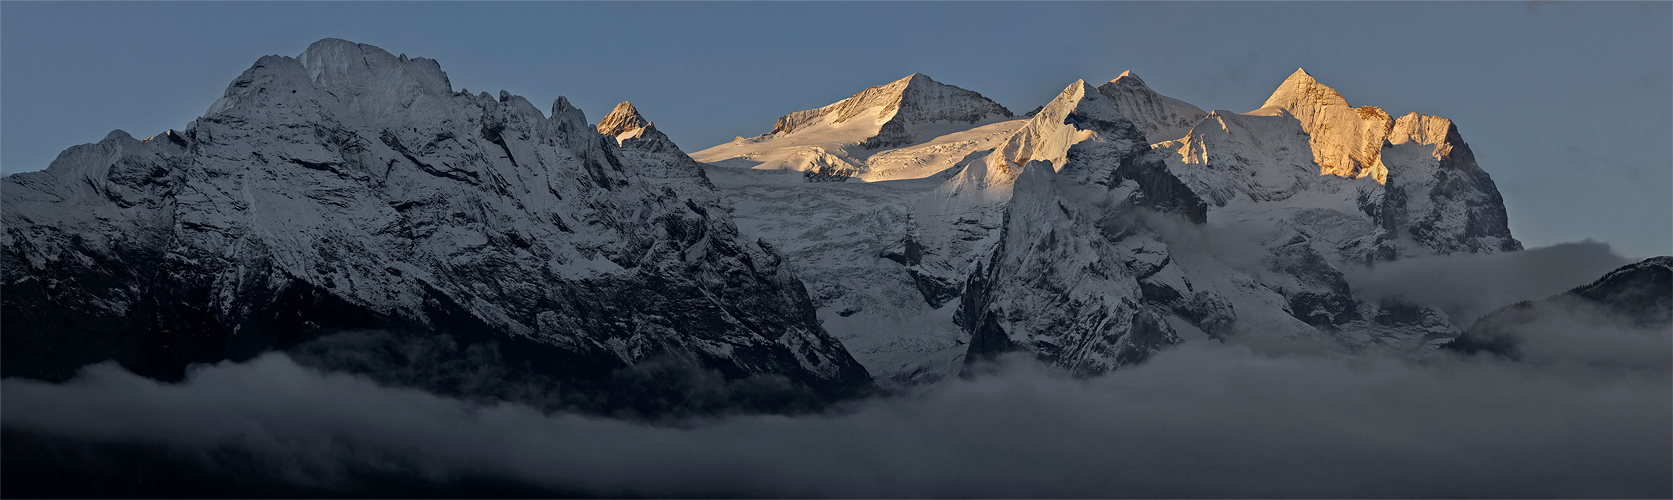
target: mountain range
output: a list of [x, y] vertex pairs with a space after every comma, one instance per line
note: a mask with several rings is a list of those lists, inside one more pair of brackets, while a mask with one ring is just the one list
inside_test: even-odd
[[[777, 394], [775, 401], [830, 401], [957, 376], [982, 360], [1017, 351], [1079, 375], [1095, 375], [1139, 363], [1176, 343], [1245, 337], [1320, 341], [1349, 351], [1382, 350], [1416, 357], [1440, 355], [1466, 330], [1433, 305], [1359, 294], [1344, 270], [1419, 256], [1518, 252], [1500, 193], [1452, 121], [1416, 112], [1396, 118], [1374, 106], [1353, 107], [1337, 92], [1298, 69], [1252, 112], [1208, 111], [1156, 92], [1131, 71], [1100, 85], [1076, 80], [1032, 113], [1020, 116], [978, 93], [914, 74], [815, 109], [787, 113], [766, 133], [687, 153], [626, 101], [595, 123], [560, 96], [545, 114], [521, 96], [455, 91], [437, 62], [328, 38], [295, 57], [265, 56], [232, 82], [207, 113], [184, 128], [139, 139], [117, 130], [98, 143], [71, 147], [44, 170], [5, 177], [0, 258], [3, 375], [64, 381], [84, 365], [112, 359], [140, 375], [178, 381], [192, 363], [247, 359], [272, 349], [312, 355], [323, 366], [384, 375], [389, 380], [468, 394], [507, 377], [538, 385], [532, 390], [499, 387], [494, 397], [529, 401], [558, 387], [618, 390], [624, 375], [674, 365]], [[418, 345], [441, 346], [440, 355], [400, 355]], [[608, 403], [568, 400], [556, 405], [597, 410]], [[375, 331], [383, 343], [340, 341]]]

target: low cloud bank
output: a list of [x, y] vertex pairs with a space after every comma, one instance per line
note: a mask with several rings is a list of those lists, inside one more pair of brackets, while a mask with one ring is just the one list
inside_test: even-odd
[[244, 363], [201, 366], [180, 384], [162, 384], [105, 364], [88, 367], [76, 380], [60, 385], [13, 379], [1, 382], [8, 465], [7, 489], [14, 492], [39, 478], [16, 475], [20, 462], [60, 461], [59, 470], [95, 476], [139, 494], [157, 491], [108, 479], [127, 465], [85, 458], [113, 446], [166, 463], [187, 478], [237, 485], [282, 484], [304, 494], [341, 495], [553, 495], [933, 497], [1666, 497], [1673, 493], [1673, 391], [1666, 347], [1652, 363], [1641, 350], [1596, 348], [1570, 359], [1552, 342], [1669, 344], [1670, 332], [1613, 328], [1601, 335], [1567, 318], [1543, 318], [1527, 341], [1544, 355], [1538, 363], [1443, 355], [1419, 362], [1384, 357], [1263, 352], [1236, 344], [1190, 343], [1162, 353], [1146, 364], [1094, 379], [1074, 379], [1020, 357], [1003, 358], [983, 375], [897, 396], [861, 401], [825, 414], [735, 416], [653, 426], [621, 420], [539, 411], [523, 405], [473, 403], [408, 389], [386, 387], [361, 376], [316, 371], [275, 352]]
[[1370, 297], [1401, 299], [1442, 309], [1457, 327], [1467, 328], [1477, 319], [1497, 309], [1520, 301], [1541, 299], [1590, 283], [1609, 271], [1634, 262], [1616, 253], [1608, 244], [1588, 240], [1500, 254], [1466, 254], [1409, 258], [1365, 268], [1344, 268], [1350, 283], [1357, 291]]

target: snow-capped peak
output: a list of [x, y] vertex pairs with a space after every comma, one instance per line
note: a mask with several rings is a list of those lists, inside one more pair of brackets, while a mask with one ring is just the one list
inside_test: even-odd
[[975, 92], [937, 82], [922, 73], [916, 73], [890, 83], [868, 88], [850, 97], [821, 108], [796, 112], [780, 117], [770, 135], [788, 134], [815, 124], [841, 124], [860, 117], [875, 118], [875, 125], [888, 126], [891, 122], [899, 126], [924, 124], [934, 122], [951, 122], [974, 123], [987, 118], [1012, 116], [1009, 110]]
[[1111, 104], [1135, 124], [1145, 135], [1149, 142], [1156, 143], [1184, 137], [1196, 123], [1200, 122], [1207, 114], [1201, 109], [1188, 103], [1159, 94], [1150, 88], [1141, 78], [1131, 71], [1124, 71], [1115, 79], [1098, 87], [1099, 92], [1111, 98]]
[[1102, 85], [1098, 86], [1099, 91], [1107, 94], [1116, 91], [1122, 91], [1135, 92], [1143, 94], [1155, 94], [1141, 78], [1133, 72], [1129, 70], [1123, 72], [1116, 78], [1109, 81]]
[[627, 149], [671, 155], [673, 163], [682, 164], [689, 162], [685, 154], [664, 134], [659, 131], [654, 124], [642, 116], [631, 102], [625, 101], [618, 105], [597, 124], [596, 128], [599, 133], [614, 139], [617, 145]]
[[1320, 83], [1303, 69], [1299, 69], [1287, 78], [1260, 108], [1249, 114], [1274, 115], [1280, 110], [1287, 111], [1301, 122], [1303, 128], [1310, 136], [1310, 143], [1322, 175], [1326, 174], [1352, 178], [1371, 177], [1381, 184], [1386, 182], [1388, 172], [1380, 157], [1382, 148], [1392, 125], [1392, 118], [1380, 108], [1373, 106], [1351, 107], [1339, 92]]
[[853, 178], [872, 180], [920, 178], [942, 172], [971, 158], [971, 153], [986, 150], [1022, 125], [1007, 109], [973, 91], [937, 82], [924, 74], [916, 73], [889, 83], [871, 87], [838, 102], [820, 108], [795, 112], [780, 117], [771, 133], [752, 138], [743, 138], [692, 153], [698, 161], [763, 170], [792, 170], [804, 173], [803, 180], [814, 182], [841, 181]]
[[408, 58], [404, 55], [396, 56], [378, 47], [335, 38], [326, 38], [312, 44], [295, 59], [301, 63], [313, 84], [325, 87], [368, 87], [376, 85], [397, 86], [432, 93], [451, 92], [450, 82], [436, 61], [424, 58]]
[[1288, 76], [1263, 104], [1262, 108], [1278, 108], [1291, 109], [1297, 105], [1348, 106], [1347, 102], [1339, 92], [1318, 82], [1314, 77], [1303, 69], [1298, 68], [1295, 72]]
[[598, 131], [603, 134], [616, 137], [618, 141], [628, 136], [635, 136], [651, 123], [643, 118], [631, 102], [623, 101], [613, 108], [613, 110], [602, 119], [597, 126]]
[[1082, 168], [1067, 172], [1071, 149], [1076, 150], [1088, 157], [1118, 157], [1147, 147], [1140, 131], [1108, 103], [1108, 99], [1083, 80], [1078, 80], [1068, 86], [1016, 131], [1008, 136], [981, 161], [969, 165], [939, 188], [943, 196], [954, 198], [970, 196], [970, 205], [991, 205], [1008, 200], [1017, 181], [1025, 171], [1037, 169], [1068, 174], [1074, 181], [1083, 182], [1093, 177], [1102, 177], [1092, 170], [1109, 168], [1121, 162], [1082, 162]]
[[1148, 86], [1137, 74], [1130, 70], [1125, 70], [1115, 78], [1105, 84], [1121, 84], [1121, 85], [1148, 89]]
[[1096, 97], [1098, 93], [1082, 80], [1077, 80], [1041, 109], [1024, 128], [1018, 131], [998, 149], [990, 161], [1005, 170], [1016, 170], [1031, 161], [1041, 160], [1053, 163], [1055, 167], [1061, 167], [1065, 154], [1071, 145], [1096, 136], [1096, 131], [1084, 129], [1070, 125], [1074, 120], [1069, 117], [1080, 111], [1083, 103], [1090, 101], [1098, 103], [1086, 106], [1089, 116], [1120, 114]]
[[1049, 162], [1056, 171], [1066, 166], [1070, 148], [1089, 140], [1112, 143], [1122, 150], [1145, 145], [1144, 135], [1112, 104], [1111, 99], [1081, 80], [1077, 80], [1046, 105], [1024, 126], [1003, 143], [988, 159], [989, 172], [1014, 175], [1019, 174], [1024, 166], [1033, 161]]
[[[1031, 120], [1036, 123], [1055, 125], [1107, 122], [1125, 121], [1125, 117], [1117, 110], [1094, 88], [1081, 79], [1066, 87]], [[1091, 127], [1077, 126], [1076, 128], [1095, 130]]]

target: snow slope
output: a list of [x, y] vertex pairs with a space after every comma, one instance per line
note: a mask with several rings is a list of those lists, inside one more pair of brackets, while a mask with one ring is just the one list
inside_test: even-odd
[[752, 138], [738, 138], [731, 142], [693, 153], [694, 159], [713, 164], [769, 170], [792, 170], [805, 173], [803, 178], [810, 181], [838, 181], [856, 178], [867, 181], [917, 178], [952, 168], [967, 155], [1008, 134], [1012, 115], [1008, 110], [977, 93], [935, 81], [920, 73], [893, 82], [870, 88], [825, 107], [792, 113], [780, 118], [771, 133]]
[[1181, 138], [1207, 114], [1201, 109], [1188, 103], [1162, 95], [1150, 89], [1146, 83], [1131, 71], [1124, 71], [1117, 78], [1098, 87], [1098, 91], [1111, 98], [1113, 106], [1132, 121], [1152, 143]]

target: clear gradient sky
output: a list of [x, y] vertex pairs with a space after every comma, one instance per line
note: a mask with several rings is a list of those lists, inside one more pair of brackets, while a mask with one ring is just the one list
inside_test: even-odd
[[209, 107], [231, 81], [264, 54], [297, 55], [319, 38], [338, 37], [438, 60], [456, 88], [523, 95], [543, 109], [562, 94], [597, 120], [619, 101], [629, 100], [680, 145], [690, 151], [769, 131], [778, 115], [831, 103], [860, 90], [917, 72], [984, 94], [1020, 113], [1043, 104], [1074, 79], [1103, 82], [1132, 69], [1158, 91], [1210, 110], [1252, 111], [1290, 73], [1301, 66], [1356, 105], [1377, 104], [1396, 116], [1414, 111], [1452, 118], [1505, 197], [1513, 234], [1531, 247], [1593, 238], [1632, 258], [1673, 253], [1673, 3], [1320, 3], [886, 3], [570, 3], [333, 2], [37, 3], [6, 1], [0, 5], [0, 166], [7, 174], [42, 169], [66, 146], [97, 141], [114, 128], [142, 137], [186, 125]]

